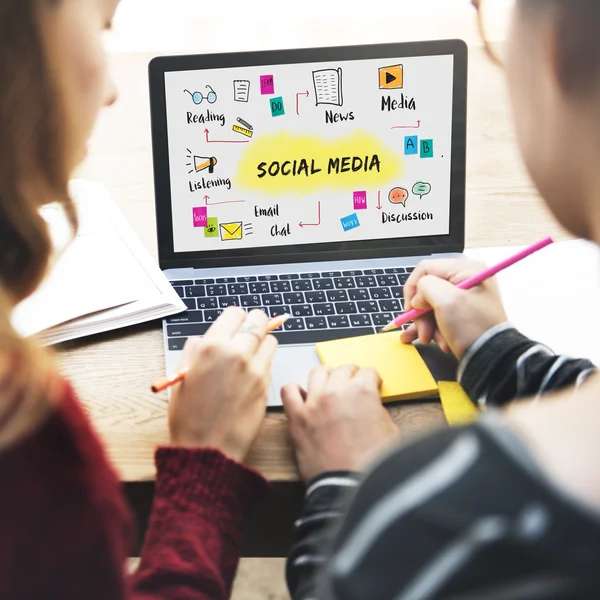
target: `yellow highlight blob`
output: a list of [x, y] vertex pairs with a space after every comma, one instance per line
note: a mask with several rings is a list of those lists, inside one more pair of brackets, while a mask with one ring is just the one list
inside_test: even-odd
[[351, 189], [355, 186], [363, 187], [378, 187], [394, 182], [404, 174], [404, 163], [394, 150], [384, 145], [377, 136], [369, 132], [358, 131], [344, 137], [331, 140], [315, 135], [297, 135], [286, 132], [262, 135], [246, 148], [239, 163], [234, 184], [249, 191], [257, 191], [267, 195], [304, 195], [326, 189]]

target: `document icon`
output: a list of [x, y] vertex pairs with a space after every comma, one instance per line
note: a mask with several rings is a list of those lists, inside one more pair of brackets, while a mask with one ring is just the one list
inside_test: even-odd
[[233, 222], [229, 223], [220, 223], [220, 233], [222, 241], [241, 240], [243, 236], [242, 222]]

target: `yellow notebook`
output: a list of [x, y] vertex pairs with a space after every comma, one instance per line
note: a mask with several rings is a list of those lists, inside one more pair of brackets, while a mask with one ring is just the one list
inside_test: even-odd
[[443, 382], [439, 381], [439, 391], [442, 407], [449, 426], [458, 426], [467, 424], [477, 419], [480, 411], [470, 399], [460, 384], [456, 382]]
[[347, 364], [353, 364], [363, 367], [372, 367], [376, 369], [383, 380], [382, 395], [383, 402], [437, 396], [438, 386], [425, 363], [413, 345], [402, 343], [398, 334], [381, 334], [317, 343], [316, 348], [319, 358], [324, 365], [335, 367]]

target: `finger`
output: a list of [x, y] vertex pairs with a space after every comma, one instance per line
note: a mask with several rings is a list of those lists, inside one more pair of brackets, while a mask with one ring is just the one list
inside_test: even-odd
[[304, 401], [301, 388], [296, 383], [287, 383], [281, 390], [281, 396], [285, 412], [292, 423], [304, 407]]
[[255, 353], [252, 359], [252, 363], [257, 371], [263, 373], [265, 377], [270, 376], [271, 372], [272, 362], [278, 347], [278, 341], [273, 335], [267, 335], [262, 341]]
[[418, 337], [419, 342], [426, 345], [430, 344], [433, 338], [436, 329], [436, 325], [431, 315], [425, 315], [415, 321]]
[[208, 330], [205, 335], [204, 338], [208, 340], [214, 340], [232, 338], [246, 319], [247, 313], [242, 308], [236, 307], [227, 307], [224, 311]]
[[437, 329], [434, 335], [434, 339], [438, 346], [443, 352], [447, 354], [450, 353], [450, 348], [448, 344], [445, 339], [439, 331]]
[[330, 367], [320, 366], [311, 370], [308, 377], [307, 392], [308, 390], [308, 398], [318, 396], [324, 388], [329, 378], [331, 371]]
[[350, 379], [358, 372], [359, 368], [357, 365], [348, 364], [335, 368], [332, 372], [329, 378], [328, 383], [331, 387], [336, 388], [341, 385], [345, 383]]
[[194, 360], [199, 350], [202, 346], [203, 342], [201, 337], [190, 337], [186, 342], [183, 349], [182, 357], [180, 363], [180, 369], [188, 367]]
[[418, 331], [415, 325], [413, 324], [401, 333], [400, 338], [403, 343], [408, 344], [414, 342], [418, 337]]
[[466, 292], [458, 288], [450, 282], [434, 276], [427, 275], [420, 279], [418, 286], [418, 296], [423, 298], [423, 303], [418, 306], [425, 308], [427, 305], [433, 308], [436, 312], [445, 307], [452, 306], [456, 306], [460, 299]]
[[250, 356], [254, 354], [262, 343], [267, 333], [269, 320], [265, 313], [259, 310], [253, 310], [247, 316], [245, 320], [233, 337], [233, 342], [236, 347], [240, 348], [246, 356]]
[[358, 380], [363, 382], [375, 390], [379, 390], [383, 382], [377, 370], [373, 368], [363, 368], [358, 370], [354, 377], [355, 380]]

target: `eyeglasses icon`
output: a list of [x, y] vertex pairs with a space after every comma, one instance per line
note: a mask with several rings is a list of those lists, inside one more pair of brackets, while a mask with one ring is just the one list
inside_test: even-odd
[[205, 87], [210, 89], [210, 91], [205, 97], [201, 92], [197, 92], [197, 91], [193, 93], [186, 89], [184, 92], [190, 94], [194, 103], [199, 106], [205, 98], [208, 103], [212, 104], [216, 102], [217, 98], [217, 94], [216, 93], [211, 86], [207, 85]]

